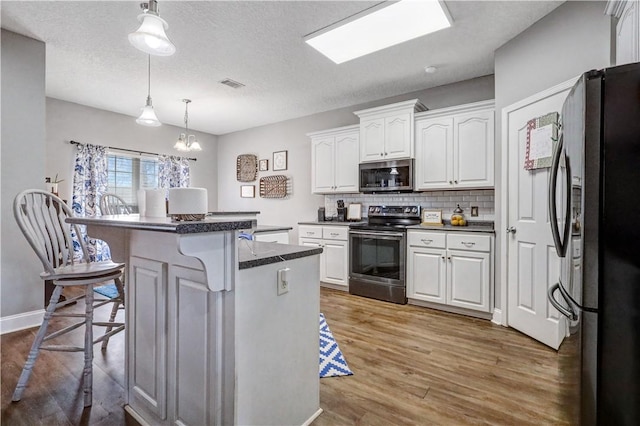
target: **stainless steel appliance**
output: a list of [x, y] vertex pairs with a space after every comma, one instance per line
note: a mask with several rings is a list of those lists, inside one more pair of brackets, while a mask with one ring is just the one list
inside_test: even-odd
[[359, 164], [359, 174], [360, 192], [366, 193], [389, 192], [409, 192], [413, 190], [413, 160], [407, 159], [408, 160], [385, 161], [379, 162], [365, 163]]
[[401, 304], [407, 304], [406, 291], [406, 226], [420, 224], [420, 206], [369, 206], [368, 211], [368, 218], [367, 223], [355, 224], [350, 226], [349, 235], [349, 292], [353, 294]]
[[[599, 424], [640, 425], [640, 226], [638, 222], [640, 206], [640, 64], [636, 63], [587, 73], [580, 78], [568, 96], [563, 107], [559, 141], [554, 152], [549, 189], [549, 205], [550, 221], [556, 250], [561, 258], [561, 274], [558, 282], [548, 290], [549, 301], [563, 314], [569, 318], [571, 335], [560, 346], [561, 375], [568, 384], [565, 407], [576, 416], [571, 420], [584, 425]], [[571, 260], [581, 256], [582, 274], [575, 272]]]

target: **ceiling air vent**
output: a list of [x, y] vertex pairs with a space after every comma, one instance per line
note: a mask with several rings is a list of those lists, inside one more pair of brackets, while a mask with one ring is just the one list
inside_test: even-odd
[[228, 78], [221, 80], [219, 83], [223, 84], [235, 89], [238, 89], [245, 86], [245, 85], [239, 82], [233, 80], [229, 78]]

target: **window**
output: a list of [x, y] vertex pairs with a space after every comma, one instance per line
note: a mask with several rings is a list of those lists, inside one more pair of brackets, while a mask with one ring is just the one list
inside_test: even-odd
[[119, 196], [136, 211], [138, 203], [137, 196], [138, 189], [152, 189], [158, 187], [158, 163], [156, 159], [148, 158], [131, 157], [122, 155], [108, 154], [107, 159], [108, 164], [107, 166], [108, 182], [107, 191], [115, 194]]

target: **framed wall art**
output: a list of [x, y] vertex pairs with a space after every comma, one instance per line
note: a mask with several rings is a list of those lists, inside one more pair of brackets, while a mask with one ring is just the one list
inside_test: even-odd
[[269, 170], [268, 163], [269, 165], [269, 160], [267, 159], [261, 159], [263, 160], [259, 160], [259, 171], [267, 171]]
[[273, 163], [272, 170], [275, 171], [287, 170], [288, 166], [288, 151], [284, 150], [286, 151], [281, 151], [273, 152]]
[[241, 182], [251, 182], [256, 180], [257, 174], [257, 156], [250, 154], [242, 154], [237, 157], [237, 180]]
[[241, 198], [255, 198], [255, 186], [253, 185], [243, 185], [240, 187], [241, 193]]
[[422, 210], [422, 225], [438, 226], [442, 226], [442, 210]]

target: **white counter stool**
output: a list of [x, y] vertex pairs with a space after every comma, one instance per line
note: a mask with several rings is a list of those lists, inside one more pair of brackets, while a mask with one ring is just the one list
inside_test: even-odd
[[102, 215], [110, 215], [131, 214], [131, 209], [128, 205], [122, 198], [117, 195], [113, 193], [105, 193], [101, 195], [100, 204], [100, 210]]
[[[84, 351], [83, 387], [85, 407], [92, 405], [92, 376], [93, 344], [103, 341], [124, 329], [124, 323], [116, 323], [113, 319], [107, 322], [93, 322], [94, 302], [99, 305], [104, 300], [94, 301], [93, 290], [94, 285], [114, 280], [120, 296], [119, 300], [123, 300], [123, 288], [121, 280], [124, 264], [110, 261], [90, 262], [87, 250], [78, 226], [66, 224], [65, 219], [72, 216], [72, 212], [63, 200], [48, 192], [40, 190], [26, 190], [17, 195], [14, 201], [14, 215], [19, 227], [43, 264], [44, 270], [39, 276], [44, 280], [51, 280], [55, 287], [38, 333], [35, 338], [11, 400], [19, 402], [25, 389], [40, 349], [46, 350], [72, 352]], [[64, 345], [42, 345], [45, 341], [55, 338], [78, 328], [85, 324], [84, 346], [80, 347]], [[84, 320], [47, 335], [46, 331], [51, 317], [69, 317], [84, 318]], [[86, 308], [84, 314], [63, 313], [54, 311], [84, 297]], [[59, 303], [60, 296], [63, 288], [68, 286], [84, 286], [84, 294]], [[93, 341], [93, 326], [107, 327], [107, 332]]]

